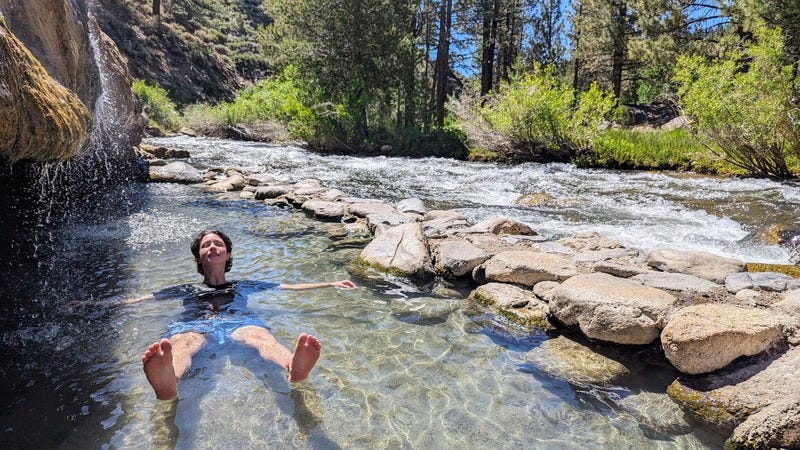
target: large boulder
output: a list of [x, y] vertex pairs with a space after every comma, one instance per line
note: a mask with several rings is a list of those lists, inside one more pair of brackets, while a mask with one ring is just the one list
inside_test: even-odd
[[415, 222], [401, 225], [385, 230], [377, 235], [362, 251], [359, 257], [360, 262], [397, 275], [423, 277], [432, 274], [431, 260], [428, 248], [419, 223]]
[[757, 289], [766, 291], [779, 292], [795, 289], [800, 289], [800, 280], [791, 276], [776, 272], [758, 272], [752, 273], [744, 272], [732, 273], [726, 277], [725, 284], [726, 287], [732, 294], [744, 289]]
[[395, 206], [395, 208], [402, 213], [406, 213], [423, 215], [428, 211], [422, 200], [418, 198], [409, 198], [399, 201]]
[[604, 237], [596, 232], [587, 232], [560, 239], [556, 242], [578, 252], [593, 251], [616, 249], [620, 249], [625, 248], [623, 244], [617, 241]]
[[477, 247], [465, 239], [455, 238], [444, 238], [446, 239], [435, 240], [430, 242], [431, 251], [434, 263], [434, 271], [438, 274], [444, 276], [460, 277], [471, 274], [473, 269], [488, 259], [491, 255], [482, 249]]
[[460, 231], [467, 233], [485, 233], [515, 235], [537, 235], [537, 233], [529, 226], [521, 222], [503, 217], [491, 217], [475, 224]]
[[578, 269], [569, 257], [557, 254], [529, 251], [506, 251], [495, 255], [476, 269], [476, 280], [480, 282], [489, 281], [518, 284], [531, 287], [542, 281], [561, 281], [578, 274]]
[[800, 327], [800, 289], [796, 289], [785, 293], [781, 296], [780, 300], [772, 305], [771, 309], [777, 312], [781, 318], [796, 327]]
[[776, 356], [764, 355], [752, 361], [741, 361], [717, 373], [701, 377], [686, 377], [678, 379], [668, 387], [667, 392], [674, 401], [703, 421], [722, 428], [736, 428], [726, 444], [726, 448], [758, 449], [777, 448], [800, 448], [800, 418], [798, 414], [800, 399], [800, 377], [796, 376], [800, 364], [800, 347], [794, 347]]
[[398, 212], [393, 206], [383, 202], [375, 201], [363, 201], [359, 202], [349, 202], [349, 211], [351, 215], [358, 217], [365, 218], [371, 214], [394, 214]]
[[274, 185], [260, 186], [256, 189], [255, 194], [255, 200], [265, 200], [274, 199], [285, 195], [291, 191], [291, 186], [281, 184], [279, 185]]
[[743, 272], [746, 268], [743, 262], [705, 252], [689, 251], [681, 251], [666, 249], [652, 250], [648, 255], [648, 265], [662, 271], [683, 273], [707, 279], [719, 284], [724, 284], [727, 276], [732, 273]]
[[168, 182], [194, 184], [203, 182], [203, 178], [199, 171], [187, 163], [180, 161], [176, 161], [163, 166], [155, 167], [151, 167], [150, 172], [150, 180], [154, 182]]
[[462, 230], [469, 226], [469, 222], [464, 215], [455, 211], [431, 210], [426, 213], [422, 220], [422, 227], [424, 235], [429, 238], [444, 237], [450, 234], [456, 230]]
[[688, 306], [675, 313], [661, 333], [661, 342], [666, 356], [673, 365], [683, 373], [696, 374], [710, 372], [724, 367], [739, 357], [754, 355], [766, 350], [783, 341], [782, 327], [774, 314], [760, 309], [724, 304], [710, 303], [706, 304]]
[[651, 271], [630, 277], [630, 280], [638, 282], [644, 285], [672, 292], [679, 297], [687, 301], [700, 302], [705, 302], [723, 298], [728, 294], [727, 290], [723, 286], [700, 277], [680, 273]]
[[0, 101], [0, 151], [0, 155], [9, 160], [32, 159], [41, 161], [64, 160], [75, 155], [85, 142], [92, 119], [89, 110], [76, 95], [50, 76], [42, 65], [14, 35], [0, 15]]
[[794, 397], [778, 399], [773, 403], [767, 405], [762, 409], [751, 415], [741, 424], [737, 427], [726, 443], [725, 448], [736, 449], [800, 448], [800, 398]]
[[574, 276], [552, 290], [549, 295], [551, 312], [557, 319], [566, 325], [577, 325], [587, 337], [615, 343], [639, 345], [649, 344], [657, 338], [666, 321], [667, 316], [678, 306], [679, 300], [669, 293], [628, 280], [601, 273], [593, 273]]
[[302, 204], [302, 210], [307, 214], [319, 220], [338, 222], [347, 214], [347, 204], [343, 202], [335, 202], [319, 200], [308, 200]]

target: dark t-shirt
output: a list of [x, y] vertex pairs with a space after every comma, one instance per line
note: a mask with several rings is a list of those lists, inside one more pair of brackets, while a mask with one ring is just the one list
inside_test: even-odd
[[182, 301], [184, 307], [184, 311], [179, 319], [169, 327], [169, 336], [180, 332], [193, 331], [205, 334], [213, 332], [226, 335], [237, 326], [250, 325], [266, 326], [254, 311], [247, 309], [247, 299], [250, 294], [276, 288], [280, 284], [268, 282], [245, 280], [210, 286], [202, 283], [185, 284], [168, 287], [153, 294], [155, 299], [178, 299]]

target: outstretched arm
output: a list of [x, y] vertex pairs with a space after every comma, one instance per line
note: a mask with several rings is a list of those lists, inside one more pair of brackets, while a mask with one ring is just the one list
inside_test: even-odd
[[358, 287], [352, 281], [348, 280], [342, 280], [342, 281], [315, 283], [293, 284], [281, 284], [278, 286], [282, 289], [293, 290], [301, 290], [321, 288], [332, 287], [348, 290], [352, 289], [356, 289]]
[[62, 306], [62, 309], [66, 311], [72, 311], [86, 307], [113, 307], [134, 304], [144, 301], [154, 299], [152, 293], [144, 296], [136, 298], [129, 298], [120, 300], [112, 299], [86, 300], [74, 300], [69, 302]]

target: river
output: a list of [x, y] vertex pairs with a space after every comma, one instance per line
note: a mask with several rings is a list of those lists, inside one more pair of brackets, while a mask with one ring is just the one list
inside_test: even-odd
[[[657, 428], [623, 406], [624, 400], [663, 390], [678, 374], [659, 363], [647, 364], [625, 385], [604, 388], [574, 385], [549, 377], [525, 360], [525, 353], [553, 336], [540, 332], [528, 333], [506, 327], [499, 318], [463, 307], [470, 286], [433, 283], [420, 286], [398, 278], [353, 270], [351, 263], [359, 249], [330, 246], [341, 225], [313, 222], [297, 211], [239, 199], [237, 195], [203, 193], [198, 187], [169, 184], [125, 184], [111, 191], [94, 208], [59, 226], [4, 232], [11, 245], [2, 266], [8, 274], [3, 292], [2, 347], [4, 353], [0, 444], [8, 448], [721, 448], [724, 437], [700, 425], [671, 433]], [[367, 158], [316, 155], [295, 147], [183, 137], [148, 140], [152, 143], [190, 150], [193, 163], [200, 166], [236, 166], [251, 172], [266, 172], [288, 182], [313, 177], [355, 196], [393, 201], [419, 196], [429, 208], [457, 209], [475, 221], [498, 214], [524, 221], [551, 239], [593, 229], [640, 251], [663, 247], [705, 251], [748, 261], [786, 263], [787, 250], [763, 242], [764, 231], [797, 223], [798, 183], [664, 173], [582, 170], [563, 164], [510, 166], [439, 159]], [[60, 308], [70, 300], [98, 300], [106, 302], [143, 295], [171, 285], [199, 280], [188, 247], [195, 233], [206, 226], [224, 229], [234, 240], [232, 279], [301, 282], [352, 278], [361, 289], [254, 292], [247, 299], [248, 307], [264, 318], [279, 341], [289, 346], [300, 332], [310, 332], [323, 340], [323, 356], [308, 381], [291, 388], [282, 372], [236, 344], [211, 345], [199, 353], [191, 370], [181, 382], [178, 402], [156, 402], [141, 370], [141, 354], [182, 312], [181, 302], [157, 301], [71, 313]], [[532, 200], [530, 205], [517, 204], [520, 198]]]

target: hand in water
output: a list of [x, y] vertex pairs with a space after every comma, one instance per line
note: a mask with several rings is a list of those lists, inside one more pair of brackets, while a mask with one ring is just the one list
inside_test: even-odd
[[339, 289], [348, 290], [357, 289], [358, 286], [353, 282], [350, 280], [345, 280], [341, 281], [333, 282], [332, 281], [331, 286]]

